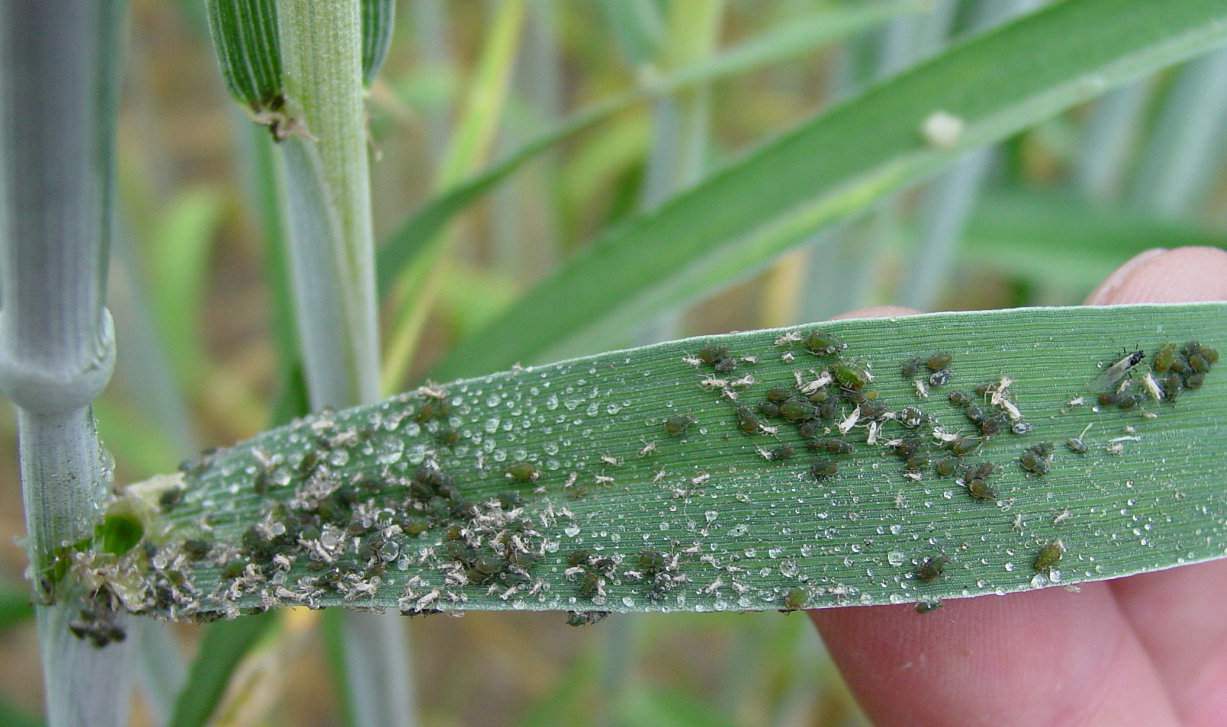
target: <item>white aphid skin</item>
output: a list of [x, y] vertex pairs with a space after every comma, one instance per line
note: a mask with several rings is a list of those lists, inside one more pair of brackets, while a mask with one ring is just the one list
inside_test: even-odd
[[1147, 371], [1142, 379], [1143, 387], [1151, 398], [1157, 401], [1164, 399], [1164, 392], [1151, 372]]
[[923, 398], [928, 398], [929, 392], [927, 384], [920, 378], [913, 379], [913, 385], [918, 397]]
[[840, 422], [837, 428], [841, 434], [847, 434], [857, 423], [860, 417], [861, 409], [858, 404], [853, 410], [844, 420]]
[[1055, 525], [1059, 525], [1067, 520], [1072, 517], [1072, 513], [1069, 509], [1065, 509], [1054, 517], [1052, 523]]

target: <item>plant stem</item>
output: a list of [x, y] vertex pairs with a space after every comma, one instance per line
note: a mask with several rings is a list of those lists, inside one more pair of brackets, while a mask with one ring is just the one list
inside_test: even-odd
[[[288, 139], [282, 146], [285, 169], [284, 208], [288, 216], [292, 276], [309, 396], [313, 408], [349, 406], [378, 400], [379, 369], [370, 193], [362, 77], [360, 8], [357, 0], [284, 0], [278, 3], [286, 94], [291, 114], [304, 128], [303, 135]], [[346, 681], [355, 725], [408, 725], [413, 723], [407, 637], [396, 615], [345, 614], [343, 625], [346, 649]]]
[[[111, 232], [112, 172], [119, 34], [125, 3], [50, 3], [39, 0], [13, 0], [0, 5], [0, 266], [0, 385], [18, 407], [19, 451], [30, 557], [36, 574], [44, 571], [58, 545], [89, 535], [105, 496], [110, 473], [96, 435], [90, 404], [110, 380], [115, 352], [110, 316], [103, 307], [107, 253]], [[58, 603], [36, 609], [47, 699], [49, 725], [116, 725], [126, 720], [129, 687], [128, 648], [120, 642], [99, 649], [71, 635], [67, 624], [76, 617], [74, 594], [43, 587], [43, 596], [54, 596]]]

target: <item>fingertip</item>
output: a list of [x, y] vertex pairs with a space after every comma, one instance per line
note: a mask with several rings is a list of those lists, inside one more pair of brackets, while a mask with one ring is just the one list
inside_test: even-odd
[[1183, 247], [1171, 249], [1155, 248], [1141, 253], [1128, 261], [1109, 276], [1087, 299], [1087, 304], [1100, 305], [1155, 302], [1195, 302], [1227, 299], [1227, 252], [1217, 248], [1205, 247]]

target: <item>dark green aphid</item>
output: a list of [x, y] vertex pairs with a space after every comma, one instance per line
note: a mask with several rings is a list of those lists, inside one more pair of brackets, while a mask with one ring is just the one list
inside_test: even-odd
[[1217, 350], [1208, 346], [1201, 346], [1200, 351], [1201, 356], [1210, 364], [1212, 365], [1217, 363], [1219, 359], [1219, 354]]
[[973, 437], [967, 437], [961, 436], [950, 442], [950, 448], [953, 453], [958, 456], [963, 456], [974, 451], [979, 447], [983, 440]]
[[580, 582], [578, 591], [580, 596], [584, 598], [590, 599], [596, 596], [599, 591], [601, 579], [597, 573], [591, 571], [584, 573]]
[[575, 550], [568, 554], [567, 559], [568, 566], [572, 567], [576, 567], [587, 564], [592, 556], [591, 551], [584, 549], [578, 549], [580, 550]]
[[809, 600], [809, 596], [805, 589], [798, 587], [794, 587], [787, 592], [784, 598], [784, 602], [785, 610], [790, 611], [798, 610], [803, 608]]
[[666, 418], [664, 422], [664, 428], [666, 433], [672, 437], [679, 437], [685, 434], [694, 421], [689, 415], [674, 415]]
[[943, 575], [945, 567], [950, 560], [944, 555], [939, 555], [925, 558], [917, 568], [915, 572], [916, 578], [923, 582], [930, 582], [935, 580]]
[[989, 487], [984, 479], [977, 477], [970, 480], [967, 484], [968, 491], [972, 498], [982, 501], [996, 501], [996, 493]]
[[652, 575], [665, 570], [667, 565], [667, 560], [663, 554], [655, 550], [645, 549], [640, 552], [638, 556], [638, 564], [639, 570], [648, 575]]
[[714, 365], [719, 361], [729, 358], [729, 351], [726, 346], [714, 345], [708, 345], [699, 350], [698, 357], [701, 362], [708, 365]]
[[1160, 383], [1164, 393], [1164, 399], [1170, 403], [1174, 401], [1184, 389], [1184, 380], [1179, 374], [1172, 372], [1165, 375]]
[[987, 437], [995, 435], [999, 433], [1004, 425], [1005, 421], [1003, 417], [997, 416], [983, 418], [978, 424], [981, 434]]
[[839, 406], [836, 399], [832, 398], [824, 402], [819, 407], [819, 414], [820, 418], [826, 421], [831, 421], [839, 414]]
[[868, 400], [860, 405], [861, 409], [861, 418], [867, 420], [880, 420], [885, 417], [889, 410], [886, 403], [879, 400]]
[[917, 603], [915, 609], [918, 614], [923, 614], [930, 613], [942, 607], [942, 601], [922, 601]]
[[850, 454], [853, 450], [853, 446], [848, 442], [838, 438], [831, 437], [818, 440], [814, 442], [813, 449], [827, 452], [833, 454]]
[[830, 398], [830, 394], [826, 388], [822, 388], [807, 396], [807, 399], [814, 404], [821, 404], [825, 402]]
[[978, 424], [986, 419], [988, 415], [984, 409], [980, 406], [975, 404], [970, 404], [965, 410], [965, 414], [969, 421], [978, 425]]
[[441, 446], [445, 446], [451, 448], [456, 446], [461, 440], [461, 435], [459, 431], [451, 428], [445, 428], [439, 430], [436, 435], [436, 440]]
[[892, 452], [898, 457], [905, 460], [911, 458], [919, 452], [922, 443], [917, 439], [913, 437], [900, 440], [892, 446]]
[[528, 462], [517, 462], [508, 467], [506, 471], [506, 477], [515, 482], [520, 483], [532, 483], [537, 481], [540, 477], [540, 472], [535, 465]]
[[737, 364], [736, 359], [729, 357], [718, 359], [713, 365], [713, 369], [718, 373], [729, 373], [735, 371]]
[[578, 627], [594, 625], [602, 621], [610, 615], [609, 611], [587, 611], [585, 612], [572, 611], [568, 612], [566, 623], [570, 626]]
[[1205, 374], [1203, 373], [1192, 373], [1185, 377], [1184, 382], [1185, 388], [1192, 389], [1199, 389], [1204, 384]]
[[905, 469], [909, 472], [920, 472], [929, 465], [929, 458], [922, 453], [917, 453], [907, 458], [905, 462]]
[[496, 574], [504, 570], [506, 564], [502, 559], [495, 555], [490, 554], [481, 556], [477, 558], [474, 564], [474, 569], [483, 574], [488, 576]]
[[971, 399], [964, 393], [959, 391], [955, 391], [948, 394], [948, 399], [951, 404], [959, 408], [964, 409], [971, 405]]
[[1066, 445], [1069, 450], [1077, 454], [1086, 454], [1089, 449], [1081, 437], [1074, 437], [1067, 440]]
[[1209, 371], [1210, 367], [1210, 363], [1199, 353], [1188, 357], [1189, 366], [1197, 373], [1205, 373]]
[[447, 417], [450, 413], [450, 405], [445, 399], [437, 398], [430, 398], [422, 403], [415, 415], [415, 419], [418, 423], [423, 424], [435, 419], [442, 419]]
[[782, 403], [792, 397], [792, 392], [786, 388], [780, 387], [773, 387], [766, 392], [766, 398], [769, 402], [778, 403], [776, 404]]
[[911, 358], [904, 363], [901, 368], [901, 374], [906, 379], [911, 379], [915, 377], [924, 362], [918, 358]]
[[1021, 455], [1019, 461], [1022, 468], [1029, 473], [1039, 475], [1047, 474], [1051, 468], [1052, 445], [1048, 443], [1040, 443], [1029, 448]]
[[935, 465], [935, 469], [938, 475], [945, 477], [951, 476], [956, 472], [959, 465], [959, 460], [954, 457], [945, 457], [938, 460]]
[[830, 478], [837, 474], [838, 470], [837, 463], [831, 460], [820, 460], [813, 463], [810, 470], [813, 477], [818, 480], [822, 480]]
[[824, 427], [821, 423], [815, 420], [809, 420], [798, 425], [798, 432], [801, 437], [807, 439], [815, 439], [821, 434]]
[[204, 560], [212, 549], [212, 544], [207, 540], [196, 538], [184, 540], [182, 547], [182, 551], [189, 560], [194, 561]]
[[938, 352], [931, 355], [925, 362], [926, 367], [932, 372], [936, 372], [947, 368], [952, 363], [953, 359], [951, 354], [942, 352]]
[[1117, 407], [1122, 410], [1130, 410], [1136, 407], [1140, 401], [1140, 397], [1137, 393], [1131, 392], [1125, 392], [1118, 397], [1117, 402]]
[[1028, 422], [1022, 420], [1018, 420], [1011, 423], [1010, 429], [1013, 434], [1018, 435], [1024, 435], [1030, 433], [1034, 426]]
[[1162, 373], [1169, 371], [1175, 361], [1177, 356], [1176, 345], [1170, 342], [1162, 345], [1155, 354], [1152, 363], [1153, 370]]
[[240, 577], [243, 573], [246, 567], [246, 562], [239, 559], [228, 561], [224, 566], [221, 573], [221, 579], [234, 579]]
[[738, 429], [744, 433], [749, 434], [755, 434], [759, 432], [761, 428], [761, 424], [751, 409], [745, 406], [738, 406], [735, 411]]
[[498, 495], [498, 499], [500, 506], [503, 510], [511, 510], [524, 506], [524, 501], [523, 496], [518, 492], [512, 490], [507, 492], [503, 492]]
[[775, 403], [769, 401], [759, 402], [757, 407], [758, 413], [771, 418], [780, 416], [780, 406]]
[[772, 461], [785, 461], [790, 459], [794, 456], [795, 452], [794, 448], [790, 445], [785, 444], [777, 447], [770, 452], [770, 457]]
[[977, 478], [986, 479], [994, 473], [994, 465], [990, 462], [981, 462], [973, 471], [973, 477]]
[[174, 487], [165, 490], [160, 494], [158, 500], [160, 509], [164, 512], [168, 513], [172, 511], [176, 506], [182, 502], [185, 492], [184, 488]]
[[1102, 406], [1115, 406], [1118, 402], [1118, 396], [1113, 392], [1101, 392], [1097, 397], [1098, 403]]
[[846, 348], [846, 344], [834, 335], [817, 330], [810, 331], [803, 339], [802, 344], [807, 350], [816, 355], [825, 356], [834, 354]]
[[1058, 540], [1049, 543], [1042, 548], [1035, 558], [1033, 565], [1034, 569], [1038, 572], [1050, 571], [1053, 567], [1059, 563], [1063, 556], [1064, 548], [1062, 541]]
[[860, 366], [843, 362], [839, 362], [833, 368], [833, 376], [840, 385], [845, 388], [855, 390], [861, 390], [870, 380], [870, 376], [867, 370]]
[[779, 405], [779, 413], [786, 420], [794, 423], [814, 418], [817, 414], [817, 408], [813, 405], [805, 401], [797, 399], [790, 399]]

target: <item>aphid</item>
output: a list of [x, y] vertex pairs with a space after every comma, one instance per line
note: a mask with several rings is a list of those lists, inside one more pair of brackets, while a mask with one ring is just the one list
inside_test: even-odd
[[1152, 367], [1155, 372], [1164, 373], [1170, 370], [1177, 356], [1176, 345], [1170, 342], [1162, 345], [1153, 357]]
[[923, 614], [930, 613], [942, 607], [942, 602], [936, 600], [934, 601], [921, 601], [917, 603], [915, 609], [918, 614]]
[[736, 369], [737, 363], [735, 359], [730, 357], [726, 357], [717, 360], [713, 365], [714, 370], [719, 373], [730, 373]]
[[1137, 350], [1127, 354], [1106, 368], [1091, 384], [1091, 388], [1097, 390], [1109, 389], [1117, 385], [1128, 372], [1145, 358], [1143, 350]]
[[600, 591], [601, 579], [597, 573], [590, 571], [584, 573], [581, 579], [578, 591], [579, 596], [583, 598], [591, 599], [597, 595]]
[[821, 404], [827, 401], [830, 397], [830, 393], [824, 388], [816, 391], [808, 395], [807, 398], [812, 404]]
[[766, 392], [766, 399], [770, 402], [778, 404], [788, 400], [792, 395], [788, 389], [780, 387], [773, 387]]
[[1077, 437], [1070, 438], [1066, 443], [1068, 449], [1073, 452], [1079, 454], [1087, 454], [1088, 448], [1083, 439], [1093, 424], [1088, 424]]
[[948, 477], [953, 475], [957, 470], [960, 461], [954, 457], [945, 457], [938, 460], [935, 465], [935, 469], [938, 474], [943, 477]]
[[863, 389], [865, 385], [871, 381], [872, 377], [866, 369], [860, 366], [843, 362], [839, 362], [833, 368], [833, 374], [836, 381], [843, 387], [848, 389], [857, 390]]
[[777, 447], [770, 452], [770, 457], [771, 461], [785, 461], [792, 458], [795, 453], [794, 448], [790, 445], [785, 444]]
[[1024, 435], [1032, 431], [1033, 427], [1030, 423], [1019, 419], [1011, 424], [1011, 432], [1016, 435]]
[[790, 611], [798, 610], [804, 607], [808, 601], [809, 596], [805, 589], [798, 587], [794, 587], [787, 592], [784, 598], [784, 602], [785, 610]]
[[948, 401], [957, 408], [964, 409], [968, 408], [971, 404], [971, 400], [965, 393], [958, 391], [954, 391], [947, 395]]
[[850, 454], [853, 450], [853, 446], [848, 442], [842, 439], [831, 437], [823, 439], [817, 441], [815, 449], [820, 447], [827, 452], [833, 454]]
[[646, 549], [640, 552], [637, 559], [639, 570], [648, 575], [652, 575], [666, 569], [667, 561], [664, 555], [658, 551]]
[[181, 503], [185, 492], [184, 488], [176, 487], [164, 490], [159, 496], [159, 506], [162, 511], [168, 513], [172, 511], [177, 505]]
[[673, 415], [665, 419], [664, 424], [665, 433], [672, 437], [679, 437], [685, 434], [688, 429], [694, 421], [690, 416], [684, 415]]
[[1021, 455], [1019, 461], [1022, 468], [1029, 473], [1039, 475], [1047, 474], [1051, 468], [1052, 447], [1051, 443], [1040, 443], [1029, 448]]
[[1064, 550], [1064, 546], [1061, 540], [1056, 540], [1047, 544], [1040, 550], [1035, 559], [1033, 565], [1034, 569], [1038, 572], [1044, 572], [1049, 571], [1061, 561]]
[[968, 437], [960, 436], [950, 442], [950, 448], [953, 453], [958, 456], [963, 456], [976, 450], [981, 444], [983, 440], [975, 437]]
[[928, 380], [930, 386], [939, 387], [946, 385], [949, 381], [952, 375], [949, 369], [941, 369], [930, 374]]
[[506, 477], [514, 482], [523, 483], [532, 483], [537, 481], [540, 477], [540, 471], [532, 464], [528, 462], [518, 462], [508, 467], [505, 473]]
[[870, 400], [860, 405], [861, 414], [862, 418], [869, 420], [879, 420], [885, 417], [889, 411], [886, 403], [880, 400]]
[[1117, 407], [1121, 410], [1132, 410], [1140, 403], [1138, 394], [1132, 392], [1126, 392], [1118, 397], [1117, 402]]
[[911, 379], [915, 377], [923, 363], [923, 361], [919, 358], [912, 358], [905, 362], [901, 368], [901, 374], [906, 379]]
[[735, 411], [738, 427], [743, 433], [750, 434], [754, 434], [760, 432], [761, 424], [751, 409], [745, 406], [738, 406]]
[[729, 351], [726, 347], [718, 345], [707, 345], [698, 351], [698, 357], [701, 362], [708, 365], [714, 365], [719, 361], [729, 358]]
[[937, 372], [947, 368], [952, 363], [953, 357], [949, 353], [939, 352], [931, 355], [925, 362], [926, 367], [932, 372]]
[[1201, 372], [1190, 374], [1184, 378], [1184, 387], [1192, 390], [1199, 389], [1204, 384], [1205, 374]]
[[805, 401], [792, 398], [782, 403], [779, 407], [779, 413], [786, 420], [794, 423], [814, 418], [817, 414], [817, 408], [813, 405]]
[[610, 615], [610, 611], [569, 611], [566, 620], [567, 625], [574, 627], [578, 627], [594, 625], [602, 621]]
[[1097, 400], [1100, 406], [1107, 407], [1116, 405], [1118, 401], [1118, 396], [1113, 392], [1102, 392], [1097, 395]]
[[847, 345], [834, 335], [817, 330], [812, 330], [802, 338], [802, 344], [807, 350], [816, 355], [825, 356], [834, 354], [845, 349]]
[[194, 561], [202, 560], [207, 557], [212, 548], [212, 544], [206, 540], [197, 538], [191, 538], [183, 542], [182, 550], [189, 560]]
[[997, 416], [987, 416], [979, 422], [980, 433], [984, 436], [992, 436], [999, 433], [1004, 425], [1003, 420]]
[[818, 480], [828, 479], [838, 473], [838, 467], [837, 463], [831, 460], [818, 460], [812, 464], [810, 470], [813, 477]]
[[923, 582], [930, 582], [938, 578], [943, 575], [945, 567], [950, 560], [944, 555], [939, 555], [925, 558], [917, 568], [915, 572], [916, 578]]
[[989, 487], [984, 479], [976, 477], [967, 482], [967, 489], [972, 498], [982, 501], [996, 501], [996, 495], [994, 491]]

